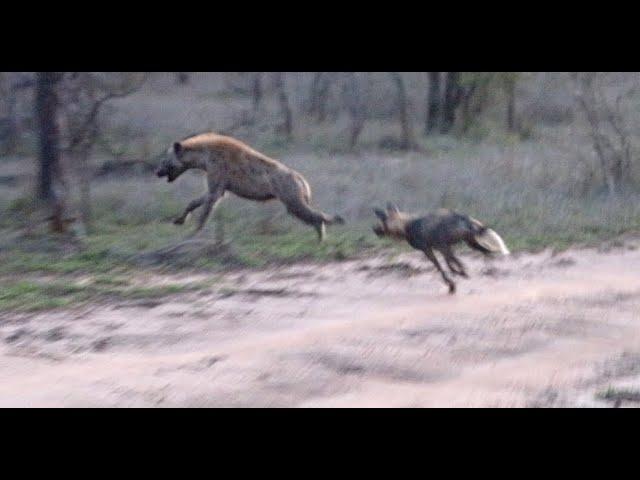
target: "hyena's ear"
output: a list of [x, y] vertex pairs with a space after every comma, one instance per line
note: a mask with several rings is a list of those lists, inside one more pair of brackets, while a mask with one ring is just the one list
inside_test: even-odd
[[387, 214], [383, 210], [376, 208], [374, 210], [375, 215], [382, 221], [386, 221], [387, 217]]
[[400, 212], [399, 208], [392, 202], [388, 202], [387, 205], [387, 211], [392, 214], [399, 214]]
[[173, 146], [173, 149], [176, 156], [180, 156], [182, 154], [183, 150], [182, 144], [179, 142], [175, 142]]

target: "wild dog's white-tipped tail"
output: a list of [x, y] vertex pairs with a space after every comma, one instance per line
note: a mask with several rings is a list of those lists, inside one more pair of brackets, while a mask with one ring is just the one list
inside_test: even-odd
[[496, 253], [500, 253], [503, 255], [509, 255], [510, 252], [502, 239], [493, 229], [487, 228], [482, 234], [474, 236], [479, 244], [491, 251]]

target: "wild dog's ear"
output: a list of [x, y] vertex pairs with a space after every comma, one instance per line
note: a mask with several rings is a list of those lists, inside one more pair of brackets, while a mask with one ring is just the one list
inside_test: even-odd
[[389, 213], [398, 214], [400, 213], [400, 211], [398, 207], [392, 202], [388, 202], [387, 205], [387, 210]]
[[183, 148], [180, 142], [175, 142], [173, 146], [173, 149], [176, 156], [180, 156], [183, 151]]
[[387, 217], [387, 214], [383, 210], [376, 208], [374, 210], [375, 215], [382, 221], [386, 221]]

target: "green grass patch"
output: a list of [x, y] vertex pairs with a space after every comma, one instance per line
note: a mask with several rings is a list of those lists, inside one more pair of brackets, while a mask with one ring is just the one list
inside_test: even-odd
[[640, 390], [620, 389], [610, 387], [605, 391], [600, 392], [595, 396], [602, 400], [618, 402], [625, 401], [627, 402], [640, 403]]
[[30, 311], [45, 310], [67, 306], [78, 301], [83, 297], [83, 290], [84, 289], [63, 283], [52, 282], [47, 284], [43, 284], [29, 281], [20, 281], [13, 283], [8, 283], [0, 286], [0, 311]]
[[75, 283], [72, 278], [66, 281], [22, 280], [13, 282], [6, 279], [0, 281], [0, 311], [33, 312], [108, 300], [132, 300], [164, 298], [181, 293], [201, 290], [211, 287], [212, 282], [194, 282], [182, 284], [171, 284], [145, 287], [137, 286], [129, 286], [127, 280], [111, 278], [106, 283], [104, 277], [96, 277], [91, 282]]
[[[228, 246], [226, 254], [205, 250], [183, 257], [179, 255], [153, 264], [143, 264], [137, 260], [144, 252], [152, 252], [179, 243], [193, 226], [193, 222], [181, 228], [165, 223], [151, 223], [133, 226], [108, 223], [100, 225], [84, 242], [81, 250], [68, 251], [60, 246], [65, 242], [51, 237], [41, 237], [11, 242], [0, 249], [0, 275], [25, 274], [43, 274], [62, 275], [91, 274], [96, 277], [96, 283], [104, 287], [127, 287], [126, 273], [143, 271], [150, 268], [163, 271], [180, 270], [216, 270], [232, 267], [260, 268], [275, 264], [286, 264], [303, 261], [322, 262], [347, 260], [384, 251], [395, 252], [411, 250], [408, 245], [377, 238], [370, 229], [371, 222], [353, 223], [328, 228], [326, 241], [319, 244], [314, 230], [285, 219], [270, 233], [262, 233], [258, 222], [247, 223], [231, 217], [225, 217], [225, 241]], [[640, 231], [640, 218], [615, 218], [611, 216], [596, 221], [595, 214], [572, 215], [555, 222], [545, 222], [542, 215], [534, 209], [495, 212], [480, 218], [502, 235], [511, 251], [536, 251], [546, 248], [565, 249], [575, 244], [594, 245], [632, 231]], [[213, 240], [215, 224], [202, 237]]]

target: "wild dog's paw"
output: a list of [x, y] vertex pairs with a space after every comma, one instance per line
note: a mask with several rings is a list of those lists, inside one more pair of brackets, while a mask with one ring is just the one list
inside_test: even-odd
[[179, 217], [174, 220], [173, 219], [173, 224], [176, 225], [183, 225], [185, 221], [185, 218], [183, 217]]

